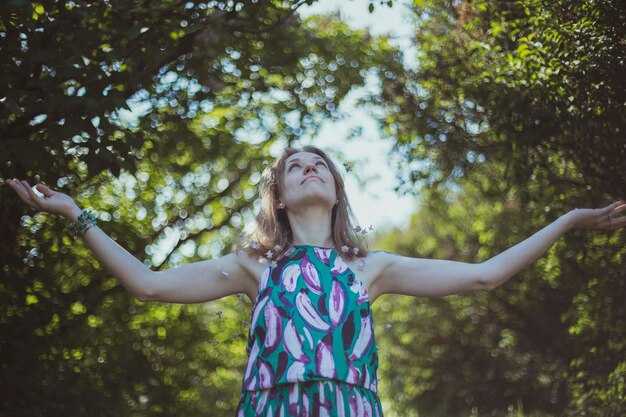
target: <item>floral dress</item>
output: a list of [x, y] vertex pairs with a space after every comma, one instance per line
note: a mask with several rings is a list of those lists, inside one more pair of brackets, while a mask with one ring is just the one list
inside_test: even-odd
[[259, 283], [259, 291], [251, 313], [249, 337], [246, 350], [249, 357], [242, 384], [242, 396], [236, 411], [236, 417], [285, 416], [337, 416], [382, 417], [383, 413], [377, 394], [378, 349], [375, 342], [369, 295], [365, 287], [334, 249], [309, 245], [296, 245], [273, 263], [264, 272]]

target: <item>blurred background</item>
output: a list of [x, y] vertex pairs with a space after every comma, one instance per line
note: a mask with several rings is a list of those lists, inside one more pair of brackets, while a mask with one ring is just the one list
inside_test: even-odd
[[[260, 172], [287, 146], [319, 145], [343, 168], [353, 209], [361, 227], [373, 226], [368, 246], [409, 256], [479, 263], [506, 250], [575, 207], [601, 207], [625, 196], [626, 15], [620, 2], [517, 0], [307, 1], [43, 1], [9, 0], [0, 7], [0, 181], [15, 177], [48, 185], [73, 197], [80, 206], [95, 210], [100, 228], [154, 271], [226, 254], [256, 212]], [[251, 302], [243, 293], [204, 304], [143, 303], [132, 298], [90, 253], [84, 244], [64, 233], [65, 219], [28, 209], [7, 185], [0, 189], [0, 416], [106, 416], [233, 415], [240, 396]], [[376, 337], [380, 349], [379, 392], [386, 416], [626, 416], [626, 280], [624, 232], [606, 233], [575, 230], [562, 237], [540, 260], [493, 291], [432, 298], [385, 294], [373, 304]]]

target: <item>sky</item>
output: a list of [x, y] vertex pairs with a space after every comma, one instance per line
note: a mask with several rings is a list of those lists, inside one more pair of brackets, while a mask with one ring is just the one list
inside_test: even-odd
[[[345, 174], [347, 194], [358, 223], [364, 227], [372, 226], [375, 230], [385, 229], [407, 223], [417, 204], [414, 196], [401, 196], [393, 190], [398, 183], [393, 168], [395, 164], [390, 153], [392, 142], [381, 140], [374, 120], [365, 110], [356, 108], [352, 100], [360, 93], [358, 88], [341, 102], [339, 109], [350, 116], [338, 122], [329, 121], [323, 124], [317, 135], [309, 141], [301, 141], [302, 145], [312, 144], [325, 150], [338, 148], [343, 155], [355, 161], [352, 171]], [[414, 51], [411, 47], [412, 24], [407, 20], [407, 1], [394, 1], [392, 7], [376, 3], [374, 12], [370, 14], [368, 10], [368, 2], [361, 0], [318, 0], [310, 6], [303, 6], [298, 10], [302, 17], [339, 10], [342, 18], [354, 29], [368, 28], [372, 35], [390, 34], [393, 39], [392, 43], [402, 47], [405, 53], [408, 66], [414, 66]], [[347, 141], [350, 129], [359, 126], [363, 127], [362, 134]], [[355, 177], [363, 177], [365, 185], [361, 187]]]

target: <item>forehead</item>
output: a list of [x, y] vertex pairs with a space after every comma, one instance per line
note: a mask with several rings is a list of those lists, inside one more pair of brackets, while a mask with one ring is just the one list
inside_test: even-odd
[[322, 160], [324, 159], [320, 156], [314, 153], [310, 152], [297, 152], [287, 158], [286, 163], [292, 162], [293, 161], [297, 159], [300, 160]]

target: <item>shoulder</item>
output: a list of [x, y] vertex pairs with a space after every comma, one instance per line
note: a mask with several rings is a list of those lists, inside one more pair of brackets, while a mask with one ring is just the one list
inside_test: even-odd
[[368, 250], [367, 255], [364, 259], [367, 264], [372, 266], [372, 267], [376, 272], [376, 277], [378, 278], [385, 271], [390, 267], [402, 260], [403, 257], [393, 252], [388, 251], [384, 250]]
[[391, 252], [379, 250], [368, 250], [364, 256], [355, 258], [349, 261], [345, 261], [349, 268], [358, 275], [359, 279], [364, 283], [372, 303], [382, 294], [384, 293], [381, 284], [380, 279], [383, 273], [392, 262], [393, 258], [398, 256]]
[[368, 250], [367, 253], [366, 259], [371, 260], [369, 261], [380, 263], [385, 265], [392, 262], [401, 256], [397, 254], [389, 251], [383, 250]]
[[267, 262], [261, 262], [258, 257], [251, 254], [243, 250], [238, 249], [225, 256], [227, 257], [240, 268], [245, 271], [248, 276], [256, 282], [258, 282], [260, 277], [265, 270], [268, 266]]
[[384, 250], [368, 250], [367, 252], [368, 256], [377, 256], [382, 257], [395, 256], [399, 256], [399, 255], [393, 252]]
[[359, 256], [355, 257], [351, 260], [347, 260], [342, 257], [342, 258], [346, 264], [351, 267], [358, 264], [363, 266], [364, 265], [370, 266], [379, 271], [394, 261], [394, 259], [398, 259], [399, 255], [392, 252], [381, 250], [368, 250], [364, 256]]
[[259, 262], [259, 258], [252, 255], [242, 250], [234, 250], [213, 261], [218, 262], [218, 268], [226, 272], [228, 277], [232, 280], [239, 280], [239, 286], [248, 296], [250, 300], [254, 300], [258, 291], [258, 283], [264, 271], [269, 265]]

